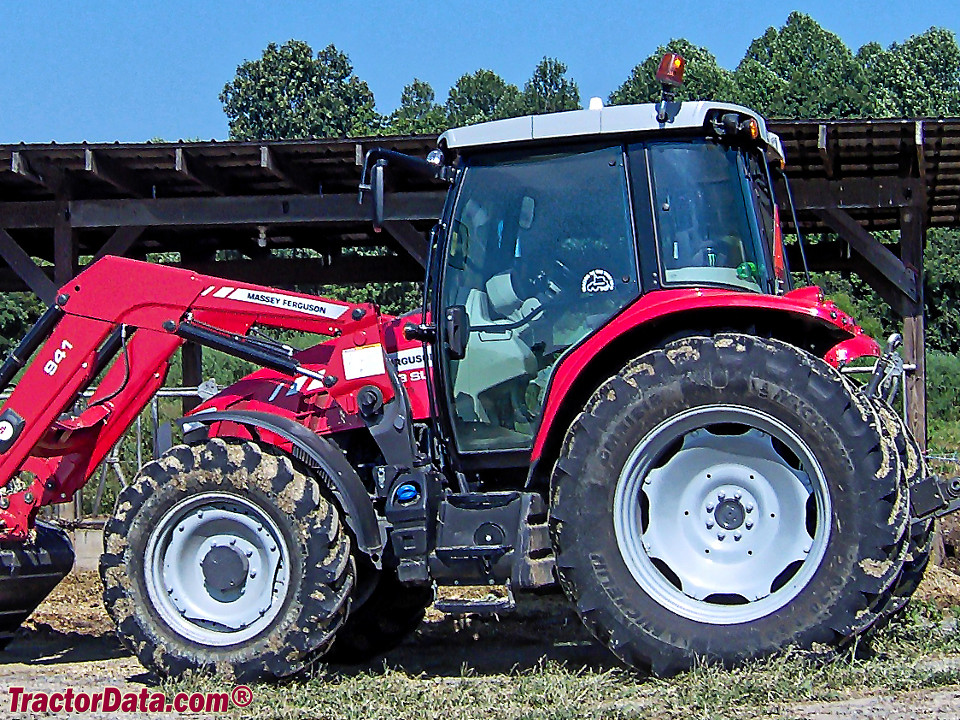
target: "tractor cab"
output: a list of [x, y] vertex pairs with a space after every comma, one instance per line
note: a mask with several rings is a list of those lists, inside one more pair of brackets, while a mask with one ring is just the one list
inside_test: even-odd
[[603, 107], [552, 115], [516, 118], [449, 130], [439, 140], [445, 163], [456, 167], [449, 201], [438, 232], [428, 291], [434, 317], [442, 318], [436, 374], [440, 406], [460, 457], [497, 452], [520, 459], [530, 448], [553, 369], [563, 354], [644, 295], [675, 288], [717, 288], [757, 294], [782, 294], [790, 289], [770, 166], [781, 167], [780, 142], [753, 112], [733, 104], [664, 102], [646, 105]]

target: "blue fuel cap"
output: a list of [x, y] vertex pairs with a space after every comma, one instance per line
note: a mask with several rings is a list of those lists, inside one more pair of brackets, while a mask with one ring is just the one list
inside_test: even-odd
[[416, 501], [420, 495], [420, 491], [417, 485], [413, 483], [402, 483], [395, 491], [395, 501], [400, 504], [408, 504]]

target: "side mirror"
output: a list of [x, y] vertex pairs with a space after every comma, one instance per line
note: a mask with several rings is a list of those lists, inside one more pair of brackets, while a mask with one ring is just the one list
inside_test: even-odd
[[372, 169], [371, 186], [372, 196], [373, 194], [372, 219], [375, 232], [380, 232], [384, 221], [384, 169], [387, 163], [383, 160], [378, 160]]
[[444, 345], [452, 359], [459, 360], [465, 358], [465, 351], [469, 337], [470, 327], [465, 305], [449, 306], [445, 311], [444, 322]]

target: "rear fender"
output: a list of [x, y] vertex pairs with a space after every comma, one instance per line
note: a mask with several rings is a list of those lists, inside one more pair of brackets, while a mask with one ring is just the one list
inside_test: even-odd
[[[329, 440], [319, 436], [292, 419], [264, 412], [232, 410], [195, 414], [182, 419], [181, 424], [201, 423], [205, 425], [224, 422], [239, 424], [251, 432], [251, 436], [260, 435], [261, 442], [272, 444], [284, 451], [289, 451], [280, 445], [278, 439], [291, 444], [293, 457], [318, 471], [317, 476], [333, 495], [344, 515], [345, 522], [354, 535], [358, 549], [368, 556], [375, 565], [379, 568], [384, 542], [378, 519], [369, 495], [357, 474], [337, 447]], [[262, 436], [258, 431], [267, 431]]]
[[540, 487], [547, 482], [566, 430], [597, 387], [632, 359], [651, 349], [687, 335], [710, 335], [719, 332], [746, 332], [782, 340], [822, 358], [845, 341], [856, 339], [857, 354], [869, 354], [867, 346], [879, 348], [852, 320], [819, 294], [807, 288], [783, 297], [712, 291], [663, 291], [645, 296], [569, 352], [559, 363], [550, 380], [539, 427], [533, 443], [528, 485]]

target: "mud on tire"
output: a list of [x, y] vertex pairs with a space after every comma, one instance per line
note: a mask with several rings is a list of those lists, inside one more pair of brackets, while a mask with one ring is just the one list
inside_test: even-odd
[[553, 474], [551, 524], [560, 582], [589, 630], [628, 664], [666, 675], [689, 667], [699, 658], [730, 664], [775, 652], [787, 646], [837, 645], [867, 628], [862, 619], [876, 609], [900, 571], [895, 559], [905, 543], [904, 496], [875, 422], [865, 417], [837, 372], [817, 358], [782, 342], [732, 334], [687, 338], [641, 356], [601, 386], [570, 427]]
[[104, 583], [104, 601], [122, 639], [144, 665], [163, 675], [177, 676], [189, 670], [215, 671], [243, 681], [287, 676], [300, 670], [329, 648], [348, 611], [355, 570], [347, 535], [336, 506], [322, 495], [317, 482], [282, 455], [273, 454], [253, 443], [214, 439], [201, 446], [175, 446], [160, 459], [145, 466], [134, 482], [120, 494], [114, 514], [105, 527], [100, 573]]
[[[878, 626], [884, 624], [901, 612], [919, 586], [930, 560], [934, 539], [935, 521], [931, 519], [919, 519], [911, 517], [902, 568], [882, 605], [878, 609]], [[902, 468], [904, 484], [909, 487], [927, 478], [927, 470], [921, 448], [907, 427], [902, 417], [882, 400], [875, 398], [870, 401], [876, 410], [886, 432], [892, 439], [897, 449]]]

